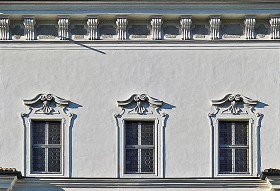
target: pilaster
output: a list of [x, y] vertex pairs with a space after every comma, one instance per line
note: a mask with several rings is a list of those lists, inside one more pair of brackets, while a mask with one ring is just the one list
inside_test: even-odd
[[116, 22], [117, 28], [118, 41], [119, 40], [126, 40], [127, 38], [127, 27], [128, 21], [127, 23], [127, 18], [121, 17], [123, 18], [117, 18]]
[[26, 40], [34, 40], [35, 38], [35, 32], [34, 27], [36, 23], [35, 19], [32, 17], [25, 17], [23, 22], [24, 28], [24, 35], [26, 38]]
[[244, 21], [244, 35], [246, 39], [254, 39], [255, 37], [254, 30], [255, 32], [255, 24], [256, 22], [255, 17], [246, 17]]
[[98, 38], [98, 26], [99, 22], [97, 17], [89, 17], [87, 21], [88, 30], [89, 40], [97, 40]]
[[181, 27], [181, 32], [182, 40], [187, 40], [191, 39], [191, 26], [192, 22], [191, 17], [182, 17], [180, 21]]
[[220, 17], [211, 17], [209, 21], [210, 27], [210, 38], [213, 39], [219, 39], [220, 37], [220, 29], [221, 21]]
[[58, 33], [60, 40], [65, 40], [69, 38], [69, 36], [68, 27], [70, 23], [68, 17], [62, 17], [60, 18], [59, 18], [58, 22], [59, 30], [58, 28]]
[[279, 31], [280, 23], [280, 17], [272, 17], [270, 18], [271, 32], [271, 39], [279, 39], [280, 37]]
[[161, 27], [163, 23], [161, 17], [154, 17], [156, 18], [152, 18], [151, 22], [152, 30], [152, 39], [155, 40], [160, 40], [162, 38], [162, 34]]
[[8, 17], [2, 17], [4, 18], [0, 18], [0, 40], [9, 40], [9, 28], [10, 22]]

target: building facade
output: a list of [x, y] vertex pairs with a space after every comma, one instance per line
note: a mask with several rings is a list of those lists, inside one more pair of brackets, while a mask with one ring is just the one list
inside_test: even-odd
[[177, 1], [4, 1], [0, 2], [0, 164], [0, 190], [30, 191], [45, 190], [51, 191], [132, 190], [273, 190], [280, 189], [278, 178], [280, 165], [279, 137], [280, 107], [280, 53], [279, 49], [280, 29], [280, 2], [273, 0], [240, 1], [236, 0], [198, 1], [187, 0]]

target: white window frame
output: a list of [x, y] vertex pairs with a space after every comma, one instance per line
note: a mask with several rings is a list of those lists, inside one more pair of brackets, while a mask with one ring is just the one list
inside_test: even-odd
[[[29, 106], [29, 112], [20, 114], [22, 118], [24, 127], [23, 138], [23, 160], [24, 158], [23, 165], [24, 169], [23, 170], [23, 176], [30, 177], [70, 177], [70, 139], [69, 141], [70, 135], [70, 124], [74, 113], [70, 113], [65, 109], [68, 105], [70, 101], [60, 98], [52, 94], [38, 94], [36, 97], [30, 100], [24, 100], [25, 105]], [[32, 121], [61, 121], [61, 173], [41, 173], [32, 172], [32, 136], [31, 132], [32, 126]], [[42, 102], [40, 100], [42, 96], [52, 96], [53, 99], [46, 105], [49, 110], [43, 110], [47, 108], [43, 106]]]
[[[118, 158], [117, 159], [117, 177], [122, 178], [164, 178], [164, 169], [163, 167], [164, 163], [163, 159], [164, 153], [164, 144], [163, 129], [165, 125], [165, 119], [167, 115], [158, 111], [159, 108], [155, 107], [148, 106], [148, 103], [145, 107], [143, 103], [143, 107], [148, 111], [145, 113], [140, 114], [133, 111], [136, 107], [134, 109], [124, 107], [120, 106], [122, 108], [122, 112], [114, 115], [116, 121], [118, 138], [117, 143]], [[141, 173], [129, 174], [125, 172], [125, 132], [125, 121], [154, 121], [154, 147], [155, 151], [154, 164], [155, 164], [154, 169], [154, 173]], [[133, 100], [133, 97], [140, 94], [133, 94], [129, 100]], [[142, 94], [152, 99], [154, 99], [145, 94]], [[134, 101], [128, 103], [129, 107], [130, 105]]]
[[[259, 158], [258, 148], [259, 144], [258, 138], [260, 118], [262, 114], [257, 112], [253, 112], [255, 107], [258, 102], [257, 100], [252, 100], [242, 95], [238, 94], [229, 94], [220, 100], [213, 100], [212, 103], [213, 107], [213, 111], [208, 114], [211, 131], [211, 140], [210, 144], [211, 148], [210, 159], [211, 157], [211, 173], [212, 177], [253, 177], [251, 176], [257, 177], [260, 173], [258, 168]], [[219, 122], [222, 121], [235, 122], [242, 121], [248, 122], [248, 158], [249, 156], [248, 165], [248, 173], [219, 173]], [[230, 101], [228, 100], [230, 96], [238, 96], [237, 100]]]
[[[30, 134], [29, 132], [30, 138], [30, 147], [31, 145], [30, 152], [30, 170], [31, 174], [62, 174], [63, 170], [63, 156], [62, 158], [63, 150], [63, 142], [64, 138], [63, 133], [63, 126], [62, 124], [63, 120], [36, 120], [32, 119], [30, 125]], [[52, 122], [50, 121], [60, 122], [60, 142], [59, 147], [61, 149], [60, 158], [60, 172], [52, 172], [46, 171], [42, 172], [38, 171], [34, 171], [32, 170], [33, 166], [32, 167], [33, 161], [33, 157], [32, 159], [33, 154], [33, 150], [34, 146], [33, 141], [33, 134], [32, 129], [33, 131], [33, 126], [32, 126], [34, 122], [44, 122], [45, 124], [45, 129], [50, 129], [49, 128], [49, 122]], [[45, 169], [48, 169], [48, 155], [46, 155], [45, 164]], [[47, 141], [49, 136], [49, 135], [48, 131], [45, 131], [45, 136]], [[52, 146], [48, 144], [42, 144], [47, 146], [45, 147], [47, 148], [51, 148]], [[58, 148], [57, 145], [53, 148]], [[47, 128], [46, 127], [47, 124]]]
[[[238, 174], [243, 174], [248, 174], [249, 172], [250, 150], [250, 136], [248, 135], [252, 134], [250, 132], [249, 122], [247, 121], [239, 121], [241, 120], [235, 121], [229, 121], [219, 120], [218, 123], [218, 160], [219, 160], [218, 164], [218, 168], [220, 167], [220, 163], [219, 165], [220, 159], [220, 149], [227, 149], [231, 150], [232, 154], [232, 165], [233, 169], [232, 172], [227, 172], [221, 173], [219, 168], [219, 174], [237, 174], [239, 173], [238, 172], [235, 172], [236, 161], [235, 163], [235, 152], [233, 152], [234, 150], [239, 148], [242, 149], [246, 149], [247, 151], [248, 160], [247, 167], [248, 171], [246, 172], [241, 172]], [[220, 143], [220, 139], [219, 132], [221, 127], [220, 126], [221, 122], [226, 122], [231, 123], [231, 130], [232, 134], [231, 135], [232, 141], [230, 142], [235, 143], [236, 121], [237, 122], [241, 122], [246, 123], [247, 133], [247, 145], [243, 145], [241, 146], [234, 144], [229, 145], [225, 146], [221, 146]]]
[[[240, 177], [257, 176], [257, 152], [256, 148], [257, 144], [257, 129], [254, 125], [255, 120], [253, 118], [249, 118], [244, 116], [236, 116], [232, 117], [228, 116], [219, 116], [215, 122], [213, 129], [214, 131], [214, 139], [213, 137], [214, 143], [214, 176], [219, 177], [229, 177], [236, 176]], [[234, 122], [234, 121], [238, 122], [240, 121], [244, 122], [248, 122], [248, 169], [248, 173], [220, 173], [219, 170], [219, 122], [221, 121]]]
[[[155, 170], [156, 163], [155, 162], [155, 158], [157, 158], [157, 154], [155, 148], [155, 141], [156, 143], [155, 136], [155, 122], [153, 121], [146, 121], [140, 120], [142, 121], [125, 120], [124, 123], [125, 123], [124, 126], [125, 127], [124, 132], [124, 146], [125, 144], [124, 150], [124, 154], [125, 152], [126, 153], [128, 149], [133, 149], [137, 150], [138, 152], [138, 157], [139, 166], [138, 170], [140, 169], [141, 171], [142, 157], [140, 153], [139, 155], [139, 152], [141, 153], [142, 151], [142, 149], [152, 149], [153, 151], [153, 172], [136, 172], [139, 174], [154, 174]], [[138, 134], [137, 137], [137, 144], [138, 148], [132, 148], [134, 147], [129, 148], [128, 146], [126, 143], [126, 135], [127, 125], [126, 127], [127, 122], [133, 122], [137, 123]], [[142, 122], [151, 122], [149, 123], [153, 124], [153, 145], [148, 145], [142, 146], [144, 145], [138, 143], [141, 142], [142, 123]], [[125, 157], [124, 161], [126, 162], [124, 164], [125, 174], [135, 174], [137, 173], [132, 173], [126, 172], [126, 164], [127, 160], [126, 157]], [[125, 156], [127, 155], [125, 154], [123, 155]], [[133, 145], [128, 145], [130, 146], [132, 146]], [[139, 149], [140, 151], [138, 151]]]

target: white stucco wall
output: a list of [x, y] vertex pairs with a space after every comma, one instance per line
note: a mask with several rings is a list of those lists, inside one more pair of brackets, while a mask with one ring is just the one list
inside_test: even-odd
[[266, 104], [264, 108], [258, 109], [264, 116], [260, 132], [261, 170], [268, 168], [280, 168], [279, 159], [280, 155], [279, 108], [280, 75], [279, 66], [279, 47], [277, 43], [268, 42], [222, 43], [209, 42], [201, 43], [174, 44], [170, 43], [134, 44], [108, 44], [96, 43], [80, 45], [71, 43], [1, 43], [0, 50], [0, 165], [8, 167], [14, 167], [23, 172], [23, 126], [20, 113], [29, 110], [23, 103], [23, 99], [30, 99], [41, 93], [51, 93], [83, 106], [72, 110], [77, 116], [74, 123], [72, 138], [72, 177], [111, 178], [117, 177], [117, 129], [113, 115], [121, 110], [116, 105], [117, 100], [125, 100], [135, 93], [145, 93], [176, 107], [165, 111], [169, 114], [165, 134], [166, 163], [165, 178], [211, 177], [211, 147], [210, 143], [211, 133], [207, 115], [211, 109], [211, 100], [221, 98], [230, 93], [239, 93]]

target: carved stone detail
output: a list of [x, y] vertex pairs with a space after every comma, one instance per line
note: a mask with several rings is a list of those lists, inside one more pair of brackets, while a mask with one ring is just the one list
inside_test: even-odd
[[244, 28], [245, 26], [244, 32], [245, 38], [248, 39], [253, 39], [255, 38], [254, 33], [255, 29], [255, 25], [256, 21], [254, 17], [247, 17], [246, 19], [245, 17], [244, 24]]
[[26, 40], [34, 40], [35, 38], [35, 32], [34, 27], [36, 23], [34, 18], [27, 17], [26, 19], [25, 17], [23, 22], [24, 28], [24, 35], [26, 38]]
[[[253, 114], [254, 108], [258, 102], [258, 100], [253, 100], [244, 96], [240, 94], [227, 94], [225, 97], [219, 100], [212, 100], [212, 105], [217, 107], [219, 111], [221, 109], [222, 109], [221, 113], [230, 113], [236, 115], [242, 113], [248, 113], [248, 108]], [[244, 109], [242, 108], [244, 105]], [[226, 107], [223, 107], [224, 106]]]
[[181, 32], [182, 40], [187, 40], [191, 39], [191, 27], [192, 21], [190, 17], [183, 17], [183, 19], [182, 17], [180, 21], [181, 27]]
[[127, 27], [128, 21], [127, 23], [127, 18], [117, 18], [116, 22], [117, 28], [118, 40], [126, 40], [127, 38]]
[[58, 33], [60, 40], [65, 40], [69, 38], [69, 36], [68, 27], [70, 23], [68, 18], [64, 17], [63, 18], [59, 18], [58, 22], [59, 30], [58, 28]]
[[161, 27], [163, 23], [161, 18], [152, 18], [151, 22], [152, 30], [152, 39], [155, 40], [160, 40], [162, 37], [162, 32]]
[[88, 19], [87, 23], [88, 27], [89, 40], [94, 40], [98, 39], [98, 25], [99, 23], [98, 18], [94, 17], [96, 18], [88, 18]]
[[35, 98], [28, 100], [24, 100], [24, 104], [30, 107], [30, 112], [34, 109], [35, 109], [34, 113], [38, 113], [51, 114], [55, 112], [58, 112], [56, 108], [59, 107], [65, 108], [69, 105], [70, 101], [68, 100], [63, 99], [52, 94], [38, 94]]
[[210, 27], [210, 38], [213, 39], [219, 39], [220, 37], [220, 29], [221, 21], [220, 17], [211, 17], [209, 21]]
[[280, 33], [279, 35], [280, 31], [279, 32], [280, 24], [280, 17], [271, 17], [270, 21], [271, 29], [271, 39], [279, 39], [280, 37]]
[[[131, 104], [133, 108], [131, 109], [129, 109], [128, 113], [135, 113], [140, 114], [142, 115], [147, 113], [148, 112], [148, 108], [146, 107], [150, 107], [150, 106], [157, 109], [163, 105], [163, 101], [158, 100], [149, 96], [150, 95], [144, 94], [133, 94], [130, 98], [124, 101], [118, 101], [118, 106], [119, 106], [123, 108], [130, 106]], [[146, 102], [146, 106], [145, 104]]]
[[0, 40], [9, 40], [9, 27], [10, 21], [9, 23], [9, 18], [0, 18]]

